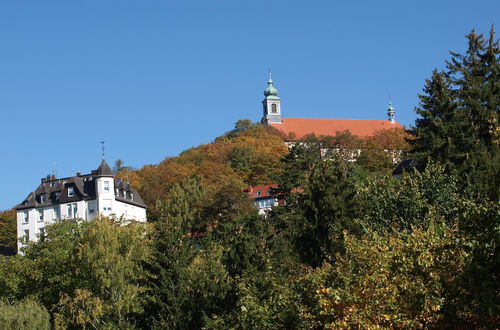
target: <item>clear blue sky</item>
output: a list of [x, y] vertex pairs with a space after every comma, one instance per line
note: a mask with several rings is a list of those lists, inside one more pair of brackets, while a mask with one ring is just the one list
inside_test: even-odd
[[60, 177], [69, 176], [78, 170], [86, 173], [98, 166], [101, 158], [99, 140], [106, 140], [106, 158], [111, 165], [118, 158], [135, 167], [156, 163], [189, 147], [209, 142], [231, 128], [238, 119], [260, 120], [262, 99], [269, 67], [282, 99], [282, 109], [284, 117], [352, 118], [384, 119], [389, 95], [393, 100], [398, 121], [408, 126], [415, 122], [414, 108], [418, 103], [417, 95], [434, 68], [443, 66], [450, 50], [463, 52], [466, 44], [464, 37], [472, 28], [487, 34], [492, 23], [499, 26], [500, 0], [370, 1], [242, 1], [228, 0], [172, 1], [30, 0], [32, 1], [0, 1], [0, 210], [14, 206], [38, 185], [40, 178], [56, 169]]

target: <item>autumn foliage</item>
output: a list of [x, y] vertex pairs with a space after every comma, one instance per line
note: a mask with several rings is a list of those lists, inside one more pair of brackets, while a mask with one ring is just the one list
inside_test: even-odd
[[196, 176], [200, 177], [205, 190], [208, 195], [213, 196], [230, 186], [240, 189], [246, 186], [274, 183], [276, 179], [281, 173], [280, 159], [288, 150], [282, 139], [276, 131], [270, 128], [242, 120], [235, 124], [235, 129], [218, 138], [214, 142], [189, 149], [183, 152], [179, 156], [167, 158], [157, 165], [147, 165], [140, 169], [118, 174], [123, 178], [127, 179], [138, 191], [146, 203], [151, 214], [156, 214], [156, 202], [165, 198], [169, 189], [175, 184]]

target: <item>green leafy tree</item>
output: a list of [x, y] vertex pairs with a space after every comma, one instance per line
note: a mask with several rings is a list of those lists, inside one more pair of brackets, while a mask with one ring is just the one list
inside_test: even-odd
[[[471, 262], [465, 276], [469, 294], [463, 295], [462, 309], [474, 319], [483, 319], [498, 314], [498, 297], [491, 292], [498, 292], [498, 280], [495, 269], [499, 267], [497, 259], [499, 242], [498, 233], [500, 218], [498, 211], [498, 204], [500, 188], [500, 128], [499, 124], [500, 100], [500, 55], [499, 44], [492, 27], [488, 40], [474, 31], [467, 35], [468, 45], [465, 54], [451, 52], [451, 60], [447, 62], [446, 72], [435, 71], [431, 80], [427, 82], [417, 113], [420, 115], [413, 132], [417, 137], [411, 142], [414, 155], [424, 166], [429, 158], [445, 164], [449, 170], [458, 172], [459, 199], [452, 193], [455, 206], [441, 208], [455, 215], [461, 230], [467, 238], [468, 244], [473, 250]], [[436, 208], [436, 203], [428, 202]]]
[[333, 265], [325, 264], [320, 268], [310, 270], [303, 282], [298, 284], [302, 286], [303, 316], [313, 328], [319, 327], [326, 328], [420, 328], [435, 327], [455, 318], [447, 314], [448, 305], [457, 303], [455, 298], [464, 292], [460, 282], [467, 266], [468, 252], [456, 228], [437, 223], [424, 230], [414, 228], [409, 231], [394, 232], [388, 236], [381, 236], [375, 233], [358, 239], [346, 233], [345, 242], [346, 254], [337, 257]]
[[301, 256], [302, 262], [318, 267], [329, 253], [342, 251], [342, 230], [356, 231], [360, 230], [354, 221], [359, 211], [357, 203], [354, 171], [349, 163], [336, 157], [332, 159], [323, 159], [317, 154], [321, 152], [321, 146], [310, 144], [294, 146], [289, 155], [284, 158], [286, 169], [280, 182], [281, 192], [285, 194], [287, 205], [272, 212], [271, 219], [276, 223], [278, 228], [283, 228], [292, 238], [297, 251]]
[[124, 172], [129, 172], [133, 170], [134, 170], [134, 168], [130, 166], [125, 166], [125, 162], [121, 159], [117, 159], [115, 162], [113, 169], [113, 172], [116, 174]]
[[444, 73], [434, 70], [431, 79], [426, 81], [423, 95], [419, 95], [420, 101], [420, 107], [416, 109], [417, 114], [421, 117], [416, 119], [416, 127], [413, 132], [417, 137], [413, 140], [409, 140], [413, 147], [412, 154], [422, 162], [426, 162], [429, 158], [439, 162], [456, 161], [457, 143], [459, 127], [454, 121], [458, 105], [455, 98], [455, 94], [451, 88], [451, 80], [449, 76]]
[[480, 324], [487, 324], [494, 315], [498, 314], [498, 297], [495, 293], [498, 289], [498, 273], [494, 270], [500, 267], [498, 259], [499, 241], [498, 231], [500, 220], [499, 203], [486, 200], [477, 200], [465, 191], [461, 190], [458, 176], [448, 173], [445, 165], [435, 163], [431, 161], [423, 172], [416, 171], [404, 175], [400, 180], [388, 176], [370, 180], [358, 188], [361, 206], [365, 211], [360, 221], [367, 233], [376, 232], [385, 235], [417, 227], [426, 230], [438, 220], [449, 226], [457, 227], [468, 256], [467, 263], [458, 285], [462, 288], [461, 294], [453, 299], [458, 302], [453, 305], [454, 311], [447, 312], [464, 321]]
[[17, 231], [16, 210], [7, 210], [9, 211], [0, 212], [0, 248], [4, 248], [11, 253], [15, 253], [17, 246]]
[[293, 203], [295, 195], [291, 193], [299, 187], [304, 187], [308, 182], [308, 174], [311, 167], [321, 160], [321, 145], [315, 137], [308, 137], [310, 138], [303, 143], [298, 143], [291, 146], [288, 154], [284, 155], [282, 159], [283, 173], [278, 179], [280, 193], [286, 194], [288, 204]]
[[237, 136], [242, 132], [249, 130], [256, 127], [260, 126], [260, 123], [255, 123], [252, 121], [248, 119], [240, 119], [235, 123], [234, 128], [234, 129], [228, 132], [224, 135], [224, 137], [233, 138]]
[[259, 215], [255, 213], [249, 214], [238, 217], [231, 221], [222, 223], [217, 229], [213, 231], [206, 238], [207, 240], [223, 247], [223, 262], [230, 275], [234, 277], [248, 276], [252, 277], [257, 276], [260, 272], [270, 268], [284, 273], [288, 272], [296, 260], [289, 241], [277, 232], [272, 222], [267, 218]]
[[141, 314], [143, 303], [141, 299], [144, 288], [140, 283], [147, 275], [142, 265], [149, 257], [149, 243], [144, 235], [147, 229], [143, 224], [132, 224], [124, 226], [105, 218], [98, 218], [89, 223], [83, 222], [64, 221], [46, 227], [46, 236], [39, 242], [30, 243], [25, 251], [25, 256], [14, 259], [16, 276], [5, 283], [5, 287], [15, 289], [18, 298], [34, 297], [42, 303], [51, 313], [56, 326], [67, 327], [110, 327], [131, 328], [135, 323], [135, 315]]
[[413, 131], [416, 137], [412, 142], [414, 156], [425, 164], [428, 157], [457, 168], [467, 185], [472, 188], [477, 197], [498, 200], [500, 183], [500, 127], [498, 122], [500, 109], [500, 64], [499, 60], [500, 54], [498, 42], [495, 38], [495, 32], [492, 27], [488, 41], [474, 31], [467, 35], [468, 49], [464, 55], [452, 52], [445, 72], [434, 71], [432, 79], [427, 81], [421, 100], [420, 107], [415, 110], [420, 116]]
[[50, 316], [46, 309], [37, 302], [30, 300], [25, 300], [11, 304], [4, 301], [0, 300], [0, 329], [17, 329], [21, 330], [40, 329], [50, 329]]
[[400, 127], [397, 127], [392, 129], [378, 131], [371, 137], [362, 141], [360, 148], [361, 153], [356, 159], [356, 166], [359, 166], [371, 173], [384, 172], [389, 172], [393, 170], [395, 166], [395, 162], [401, 161], [406, 155], [409, 145], [407, 141], [411, 136]]
[[[148, 295], [146, 327], [188, 329], [204, 327], [205, 323], [216, 315], [224, 314], [231, 302], [227, 297], [231, 288], [231, 280], [222, 261], [222, 249], [216, 245], [209, 242], [204, 243], [202, 238], [191, 232], [190, 220], [199, 210], [190, 211], [189, 207], [197, 209], [197, 204], [185, 204], [182, 210], [178, 209], [175, 214], [161, 219], [154, 224], [155, 228], [153, 236], [153, 258], [148, 267], [152, 275], [148, 282], [151, 289]], [[182, 195], [181, 191], [176, 192]]]
[[229, 313], [212, 318], [207, 324], [206, 328], [211, 329], [303, 329], [310, 325], [306, 322], [302, 322], [300, 315], [300, 296], [294, 289], [287, 277], [268, 269], [260, 273], [259, 276], [247, 276], [238, 280], [237, 285], [237, 299], [235, 307]]
[[294, 254], [289, 241], [277, 232], [272, 223], [266, 218], [253, 213], [222, 224], [205, 238], [206, 244], [213, 244], [222, 247], [221, 260], [232, 280], [232, 288], [226, 298], [226, 310], [211, 318], [207, 324], [207, 328], [257, 328], [261, 329], [278, 328], [299, 328], [299, 312], [298, 297], [293, 288], [289, 284], [288, 277], [291, 272], [299, 272]]
[[456, 224], [462, 210], [459, 208], [460, 202], [463, 198], [460, 194], [459, 181], [456, 175], [447, 173], [446, 166], [431, 162], [423, 172], [416, 171], [401, 178], [395, 178], [388, 174], [381, 177], [373, 178], [358, 186], [358, 199], [363, 212], [360, 216], [364, 227], [369, 231], [387, 232], [394, 230], [407, 230], [414, 226], [425, 228], [428, 224], [428, 219], [438, 215], [449, 224]]
[[13, 302], [21, 300], [29, 294], [25, 290], [25, 279], [22, 275], [32, 272], [31, 261], [18, 254], [18, 255], [12, 257], [0, 256], [0, 299], [10, 302]]
[[248, 174], [251, 170], [251, 167], [255, 157], [255, 154], [252, 148], [248, 147], [236, 147], [229, 153], [229, 158], [230, 166], [234, 169], [242, 173], [242, 175]]
[[184, 180], [181, 184], [174, 184], [168, 192], [166, 198], [158, 201], [157, 203], [157, 207], [161, 221], [166, 222], [172, 222], [180, 225], [188, 231], [190, 231], [194, 226], [200, 228], [202, 207], [206, 197], [205, 192], [199, 177], [195, 177]]
[[471, 258], [462, 282], [464, 287], [467, 288], [466, 293], [461, 296], [460, 304], [457, 308], [457, 313], [461, 313], [466, 318], [479, 325], [498, 327], [498, 316], [500, 312], [499, 284], [500, 280], [498, 270], [500, 266], [500, 261], [498, 257], [500, 253], [500, 206], [499, 202], [481, 201], [470, 199], [463, 199], [458, 203], [459, 215], [458, 219], [460, 231], [465, 238], [470, 251]]
[[146, 323], [142, 326], [156, 328], [175, 328], [180, 329], [187, 328], [187, 307], [190, 303], [190, 297], [187, 292], [187, 284], [189, 280], [189, 274], [188, 267], [194, 259], [196, 255], [195, 241], [188, 236], [189, 231], [181, 222], [178, 218], [173, 218], [166, 221], [161, 220], [154, 224], [154, 229], [152, 237], [153, 241], [153, 257], [148, 266], [151, 276], [147, 283], [150, 288], [150, 292], [147, 296], [146, 312], [147, 318]]

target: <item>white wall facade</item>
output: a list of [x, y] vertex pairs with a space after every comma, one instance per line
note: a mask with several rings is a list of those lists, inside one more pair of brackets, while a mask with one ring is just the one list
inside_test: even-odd
[[146, 208], [116, 200], [115, 198], [114, 179], [111, 177], [101, 177], [96, 179], [96, 200], [84, 200], [46, 207], [23, 209], [17, 211], [17, 225], [18, 251], [25, 246], [25, 236], [31, 241], [38, 241], [40, 233], [44, 232], [44, 228], [59, 219], [70, 219], [79, 218], [88, 221], [92, 220], [99, 214], [105, 216], [137, 221], [146, 222]]
[[264, 215], [268, 212], [267, 211], [271, 210], [273, 206], [277, 206], [278, 205], [278, 201], [274, 197], [270, 197], [270, 198], [261, 199], [257, 200], [254, 202], [255, 204], [258, 208], [259, 209], [258, 214], [260, 215]]
[[115, 191], [114, 184], [114, 179], [111, 177], [100, 177], [95, 179], [96, 189], [97, 202], [97, 206], [98, 212], [104, 215], [109, 216], [113, 213], [113, 206], [115, 198], [114, 191]]
[[122, 217], [123, 219], [139, 221], [146, 221], [146, 209], [141, 207], [130, 204], [115, 200], [113, 203], [114, 208], [110, 215], [115, 216], [119, 218]]
[[281, 106], [280, 99], [278, 98], [267, 98], [263, 100], [263, 110], [264, 116], [263, 121], [264, 119], [267, 124], [274, 123], [281, 123]]

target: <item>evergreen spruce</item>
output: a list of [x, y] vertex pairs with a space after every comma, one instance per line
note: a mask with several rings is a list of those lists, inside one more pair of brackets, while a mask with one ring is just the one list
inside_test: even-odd
[[359, 210], [357, 204], [354, 173], [351, 164], [337, 156], [331, 156], [334, 158], [323, 159], [319, 157], [320, 144], [310, 142], [306, 145], [297, 145], [291, 150], [290, 155], [284, 158], [287, 169], [280, 181], [286, 200], [287, 205], [281, 208], [275, 208], [271, 216], [277, 227], [286, 232], [291, 239], [302, 262], [315, 267], [321, 265], [327, 255], [343, 251], [343, 230], [358, 231], [354, 220]]
[[468, 47], [465, 55], [451, 52], [452, 59], [447, 62], [447, 70], [443, 72], [434, 71], [432, 79], [427, 81], [424, 91], [424, 95], [420, 95], [420, 107], [415, 110], [420, 116], [413, 131], [416, 137], [412, 142], [414, 156], [424, 164], [428, 157], [457, 168], [463, 179], [465, 186], [469, 187], [476, 197], [494, 200], [499, 199], [500, 155], [499, 151], [500, 131], [498, 120], [500, 108], [500, 86], [499, 75], [500, 69], [498, 40], [495, 40], [495, 31], [492, 27], [488, 41], [474, 31], [467, 35]]
[[416, 136], [416, 138], [408, 142], [412, 143], [414, 156], [423, 162], [427, 162], [428, 157], [445, 164], [448, 160], [456, 158], [454, 154], [456, 145], [453, 140], [455, 127], [454, 126], [454, 117], [457, 106], [449, 77], [444, 73], [434, 70], [431, 80], [427, 80], [424, 89], [425, 95], [419, 95], [421, 106], [415, 110], [421, 117], [416, 120], [416, 127], [413, 132]]

